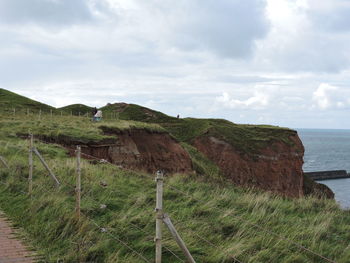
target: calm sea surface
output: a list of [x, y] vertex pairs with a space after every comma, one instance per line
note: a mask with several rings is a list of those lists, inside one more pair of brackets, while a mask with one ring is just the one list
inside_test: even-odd
[[[347, 170], [350, 174], [350, 130], [334, 130], [312, 129], [297, 129], [299, 135], [304, 145], [305, 149], [304, 163], [303, 170], [307, 172], [329, 170]], [[319, 182], [325, 184], [333, 190], [336, 199], [343, 208], [350, 209], [350, 178], [348, 179], [340, 179], [319, 181]]]

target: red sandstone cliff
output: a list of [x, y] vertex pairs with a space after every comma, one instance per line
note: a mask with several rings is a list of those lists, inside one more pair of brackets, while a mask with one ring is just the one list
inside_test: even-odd
[[299, 197], [304, 195], [303, 188], [303, 173], [302, 169], [304, 148], [297, 134], [290, 136], [290, 140], [293, 142], [293, 146], [287, 144], [281, 141], [274, 141], [267, 147], [263, 149], [257, 154], [253, 154], [241, 153], [228, 143], [222, 139], [211, 136], [202, 135], [194, 140], [193, 145], [208, 158], [216, 163], [219, 167], [224, 175], [238, 185], [251, 186], [292, 197]]
[[[273, 140], [255, 153], [242, 152], [223, 139], [218, 136], [206, 134], [199, 136], [192, 141], [192, 145], [218, 166], [225, 177], [236, 185], [256, 187], [265, 190], [291, 197], [300, 197], [306, 195], [325, 196], [329, 198], [335, 197], [331, 190], [304, 177], [302, 171], [304, 148], [296, 132], [289, 130], [288, 143], [284, 140]], [[160, 168], [169, 173], [192, 173], [192, 162], [190, 156], [178, 142], [167, 133], [151, 131], [145, 129], [115, 130], [101, 127], [104, 133], [116, 138], [107, 139], [98, 143], [73, 141], [66, 137], [54, 138], [42, 138], [48, 141], [62, 144], [70, 148], [79, 143], [82, 147], [82, 152], [100, 159], [105, 159], [114, 164], [130, 169], [153, 173]]]
[[84, 153], [98, 158], [107, 160], [114, 164], [130, 169], [153, 173], [159, 169], [163, 170], [169, 173], [187, 173], [192, 172], [192, 163], [189, 155], [176, 140], [166, 133], [161, 133], [153, 132], [141, 129], [133, 129], [131, 130], [110, 132], [107, 134], [116, 136], [115, 143], [104, 144], [100, 145], [82, 145], [82, 152]]

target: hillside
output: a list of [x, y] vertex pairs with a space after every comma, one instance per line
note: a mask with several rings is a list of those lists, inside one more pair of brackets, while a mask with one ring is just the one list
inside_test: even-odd
[[89, 112], [90, 116], [93, 109], [93, 107], [90, 107], [83, 104], [73, 104], [64, 107], [58, 108], [59, 111], [63, 111], [69, 114], [78, 115], [83, 115]]
[[177, 118], [134, 104], [116, 103], [105, 106], [101, 109], [115, 119], [124, 120], [133, 120], [156, 124], [162, 127], [179, 141], [183, 143], [185, 148], [194, 147], [190, 152], [195, 169], [198, 173], [203, 173], [203, 169], [195, 157], [200, 155], [214, 163], [219, 167], [219, 174], [231, 179], [235, 184], [256, 187], [294, 197], [302, 196], [306, 194], [315, 194], [333, 199], [334, 195], [328, 187], [322, 186], [304, 178], [302, 168], [304, 149], [296, 131], [290, 129], [266, 125], [256, 125], [236, 124], [226, 120], [216, 119]]
[[[76, 163], [75, 159], [67, 155], [68, 151], [65, 147], [55, 144], [46, 144], [36, 139], [35, 144], [63, 186], [58, 189], [54, 188], [52, 181], [36, 157], [34, 167], [33, 199], [27, 197], [28, 157], [27, 141], [15, 135], [28, 131], [41, 134], [59, 126], [59, 134], [64, 134], [71, 138], [80, 139], [80, 143], [92, 143], [109, 140], [111, 135], [104, 135], [98, 125], [106, 126], [108, 130], [127, 131], [144, 127], [151, 132], [165, 133], [159, 126], [137, 122], [106, 121], [102, 124], [94, 124], [89, 130], [85, 117], [48, 117], [42, 120], [23, 118], [19, 116], [15, 118], [2, 116], [0, 138], [1, 152], [11, 169], [0, 168], [0, 206], [16, 224], [25, 230], [24, 234], [43, 256], [46, 262], [55, 262], [59, 260], [67, 262], [87, 261], [98, 262], [152, 262], [154, 257], [154, 220], [155, 190], [154, 175], [126, 170], [114, 165], [83, 160], [82, 169], [82, 218], [78, 223], [74, 210], [74, 191]], [[165, 177], [164, 206], [197, 262], [235, 262], [233, 258], [243, 262], [323, 262], [319, 256], [301, 249], [295, 243], [305, 246], [313, 252], [341, 263], [349, 262], [350, 252], [348, 247], [350, 215], [349, 211], [341, 211], [333, 200], [302, 198], [293, 200], [254, 190], [238, 187], [211, 176], [218, 171], [214, 163], [210, 163], [190, 145], [186, 145], [187, 149], [196, 155], [198, 163], [202, 165], [203, 171], [207, 176], [189, 174]], [[164, 227], [164, 262], [182, 262], [185, 258]]]
[[[189, 142], [195, 138], [206, 133], [217, 135], [223, 137], [242, 152], [249, 151], [255, 151], [261, 149], [273, 140], [282, 140], [291, 144], [288, 137], [295, 132], [289, 129], [271, 126], [261, 125], [238, 125], [225, 120], [213, 119], [197, 119], [191, 118], [179, 119], [167, 115], [135, 104], [116, 103], [114, 104], [109, 104], [101, 108], [107, 118], [120, 119], [159, 124], [180, 141]], [[53, 107], [27, 98], [12, 92], [0, 88], [0, 99], [1, 111], [5, 110], [10, 112], [13, 108], [24, 112], [28, 109], [32, 111], [36, 111], [40, 110], [49, 112], [51, 110], [62, 111], [67, 114], [80, 115], [90, 114], [93, 108], [82, 104], [75, 104], [62, 107], [57, 109]]]
[[252, 153], [257, 152], [268, 145], [273, 141], [282, 141], [288, 144], [293, 144], [289, 137], [297, 132], [287, 128], [265, 125], [256, 125], [236, 124], [226, 120], [220, 119], [207, 119], [185, 118], [178, 118], [169, 116], [165, 114], [148, 108], [133, 104], [119, 103], [109, 104], [100, 109], [108, 116], [114, 115], [114, 119], [138, 121], [157, 124], [163, 127], [171, 134], [180, 141], [190, 143], [197, 137], [205, 134], [217, 136], [226, 140], [233, 146], [243, 153], [246, 152]]
[[[308, 194], [315, 194], [333, 199], [334, 194], [327, 188], [304, 178], [302, 168], [304, 148], [296, 132], [287, 128], [264, 125], [235, 124], [226, 120], [216, 119], [176, 118], [135, 104], [115, 103], [102, 107], [104, 119], [114, 123], [117, 127], [112, 129], [96, 123], [91, 124], [88, 120], [92, 108], [82, 104], [76, 104], [67, 106], [54, 111], [54, 115], [62, 117], [68, 115], [85, 116], [79, 123], [69, 122], [61, 118], [62, 122], [56, 122], [50, 112], [43, 112], [43, 119], [47, 113], [50, 120], [44, 123], [21, 123], [21, 135], [32, 126], [36, 134], [46, 141], [60, 144], [69, 147], [83, 143], [85, 153], [108, 160], [117, 165], [143, 171], [151, 171], [156, 167], [171, 173], [191, 170], [189, 163], [192, 163], [193, 171], [203, 175], [203, 163], [214, 163], [218, 168], [215, 177], [223, 177], [238, 185], [249, 187], [255, 187], [292, 197], [298, 197]], [[169, 135], [148, 135], [140, 130], [157, 131], [161, 130]], [[121, 131], [120, 127], [131, 121], [134, 128], [126, 132]], [[115, 146], [116, 140], [105, 138], [109, 135], [119, 138], [119, 146]], [[145, 148], [144, 143], [151, 139], [149, 146]], [[172, 164], [164, 159], [179, 161]], [[167, 136], [174, 138], [178, 143], [172, 141]], [[0, 103], [10, 101], [2, 99]], [[15, 93], [11, 98], [17, 98]], [[21, 113], [28, 116], [28, 112]], [[184, 167], [180, 163], [187, 163]], [[80, 130], [85, 127], [84, 133]], [[37, 105], [41, 103], [32, 101]]]
[[[37, 113], [9, 115], [0, 109], [0, 156], [4, 157], [9, 167], [0, 166], [0, 207], [19, 226], [23, 228], [23, 233], [31, 243], [42, 255], [46, 262], [154, 262], [154, 222], [155, 190], [154, 173], [158, 168], [167, 172], [164, 184], [164, 210], [169, 214], [196, 261], [209, 263], [226, 262], [349, 262], [350, 211], [342, 211], [334, 200], [323, 198], [328, 189], [315, 187], [314, 182], [304, 180], [302, 170], [303, 147], [295, 131], [285, 128], [270, 126], [235, 124], [225, 120], [184, 118], [179, 119], [136, 105], [122, 103], [107, 105], [102, 111], [111, 117], [99, 122], [92, 122], [87, 116], [66, 116], [58, 111], [52, 115], [44, 113], [39, 119]], [[55, 188], [51, 179], [37, 158], [34, 159], [33, 198], [28, 197], [28, 133], [34, 133], [35, 145], [61, 183], [60, 188]], [[80, 145], [83, 153], [82, 168], [82, 190], [81, 207], [82, 217], [78, 220], [75, 213], [76, 145]], [[164, 262], [184, 262], [184, 256], [164, 227]], [[304, 185], [310, 195], [305, 198]]]
[[40, 110], [50, 112], [50, 110], [55, 110], [55, 108], [46, 104], [44, 104], [20, 95], [7, 90], [3, 89], [0, 88], [0, 105], [1, 111], [11, 112], [12, 113], [14, 108], [18, 112], [23, 112], [21, 113], [27, 112], [27, 110], [31, 112], [37, 112]]

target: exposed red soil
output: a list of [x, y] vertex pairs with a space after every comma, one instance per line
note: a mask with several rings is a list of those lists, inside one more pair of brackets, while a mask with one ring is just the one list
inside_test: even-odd
[[[207, 135], [200, 136], [194, 140], [192, 144], [209, 159], [216, 163], [225, 177], [237, 185], [255, 187], [290, 197], [300, 197], [306, 195], [325, 196], [332, 199], [334, 195], [331, 190], [311, 180], [305, 181], [302, 170], [304, 150], [303, 144], [296, 133], [289, 138], [292, 144], [288, 144], [282, 141], [275, 141], [265, 148], [260, 150], [259, 154], [247, 154], [237, 150], [230, 144], [222, 139]], [[104, 159], [123, 168], [151, 173], [160, 169], [170, 173], [188, 173], [193, 171], [191, 159], [189, 155], [177, 141], [167, 133], [150, 131], [145, 129], [134, 129], [125, 131], [111, 130], [105, 130], [105, 133], [116, 137], [102, 141], [97, 144], [91, 142], [84, 144], [70, 140], [66, 137], [58, 138], [43, 138], [47, 141], [59, 143], [73, 150], [78, 143], [82, 146], [82, 152], [95, 158]]]
[[293, 147], [282, 142], [274, 142], [268, 147], [261, 150], [259, 154], [253, 155], [244, 154], [239, 152], [227, 142], [211, 136], [201, 136], [194, 140], [193, 145], [208, 158], [215, 162], [219, 167], [224, 175], [238, 185], [259, 187], [261, 189], [270, 191], [291, 197], [300, 197], [304, 195], [303, 188], [303, 173], [302, 169], [303, 161], [304, 148], [298, 136], [296, 135], [289, 138], [294, 143]]
[[104, 159], [114, 164], [130, 169], [153, 173], [160, 169], [170, 173], [183, 173], [192, 172], [192, 162], [189, 155], [176, 140], [165, 133], [158, 133], [145, 130], [133, 129], [134, 130], [115, 132], [116, 140], [115, 144], [95, 145], [82, 145], [82, 152], [89, 155], [102, 159]]

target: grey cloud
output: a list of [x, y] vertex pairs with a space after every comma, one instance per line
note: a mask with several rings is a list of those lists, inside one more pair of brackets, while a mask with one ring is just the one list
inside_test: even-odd
[[[109, 102], [121, 101], [138, 103], [160, 110], [172, 115], [225, 118], [245, 123], [267, 122], [273, 124], [298, 127], [305, 126], [326, 127], [317, 108], [310, 110], [311, 104], [329, 98], [331, 106], [321, 112], [330, 120], [334, 120], [334, 127], [350, 127], [345, 121], [349, 112], [350, 73], [342, 70], [349, 67], [350, 57], [349, 36], [345, 30], [345, 22], [331, 22], [332, 26], [339, 28], [336, 34], [325, 26], [318, 28], [315, 21], [301, 11], [301, 21], [294, 17], [287, 18], [286, 27], [277, 22], [278, 28], [269, 31], [270, 25], [265, 16], [265, 1], [253, 0], [130, 0], [135, 6], [119, 6], [105, 0], [7, 0], [0, 0], [0, 87], [13, 90], [54, 105], [61, 105], [78, 102], [101, 106]], [[342, 83], [344, 90], [316, 93], [316, 99], [312, 100], [314, 92], [322, 82], [331, 84]], [[223, 96], [215, 109], [210, 107], [218, 96], [226, 93], [231, 96]], [[65, 26], [57, 31], [43, 26]], [[264, 85], [264, 89], [258, 90], [254, 84]], [[115, 3], [125, 3], [129, 1], [115, 0]], [[257, 53], [253, 46], [257, 42]], [[249, 58], [254, 53], [254, 60]]]
[[53, 25], [62, 25], [82, 22], [91, 20], [93, 16], [89, 8], [87, 0], [11, 0], [0, 0], [0, 21], [4, 23], [18, 24], [25, 23], [41, 23]]
[[260, 0], [247, 0], [243, 1], [239, 0], [198, 0], [186, 1], [182, 0], [176, 1], [164, 1], [160, 2], [156, 0], [152, 3], [142, 4], [157, 10], [164, 16], [163, 22], [169, 23], [169, 27], [173, 43], [178, 47], [185, 50], [210, 50], [221, 57], [230, 58], [244, 58], [248, 57], [252, 54], [254, 47], [254, 41], [264, 37], [267, 33], [269, 29], [269, 23], [265, 15], [266, 1]]
[[326, 72], [335, 73], [349, 67], [350, 63], [349, 56], [349, 50], [342, 38], [331, 37], [316, 33], [316, 34], [309, 33], [300, 38], [299, 43], [295, 43], [286, 49], [284, 50], [279, 50], [283, 52], [283, 54], [276, 50], [272, 56], [278, 64], [275, 64], [288, 71], [301, 72]]
[[311, 0], [310, 3], [310, 9], [308, 10], [308, 14], [315, 28], [320, 30], [334, 32], [338, 33], [342, 33], [346, 32], [350, 30], [350, 2], [346, 0], [336, 0], [338, 1], [330, 0], [323, 0], [323, 3], [320, 5], [319, 1]]
[[319, 15], [313, 17], [314, 21], [314, 24], [317, 25], [325, 30], [332, 31], [344, 32], [345, 31], [350, 31], [350, 6], [345, 9], [338, 10], [338, 11], [334, 13], [326, 12], [328, 13], [318, 14]]
[[220, 55], [224, 57], [246, 57], [251, 54], [254, 44], [254, 40], [260, 38], [264, 37], [268, 30], [268, 24], [265, 15], [265, 6], [262, 1], [256, 0], [241, 1], [235, 0], [216, 1], [210, 0], [208, 1], [198, 0], [194, 10], [195, 14], [190, 14], [194, 19], [189, 19], [189, 25], [185, 25], [188, 39], [195, 42], [198, 46], [212, 49]]
[[[266, 83], [278, 80], [277, 78], [272, 78], [264, 77], [256, 75], [220, 75], [222, 76], [217, 76], [212, 79], [215, 81], [217, 81], [229, 83]], [[277, 85], [284, 85], [282, 84], [275, 84]], [[272, 85], [274, 85], [273, 83], [269, 83]]]

